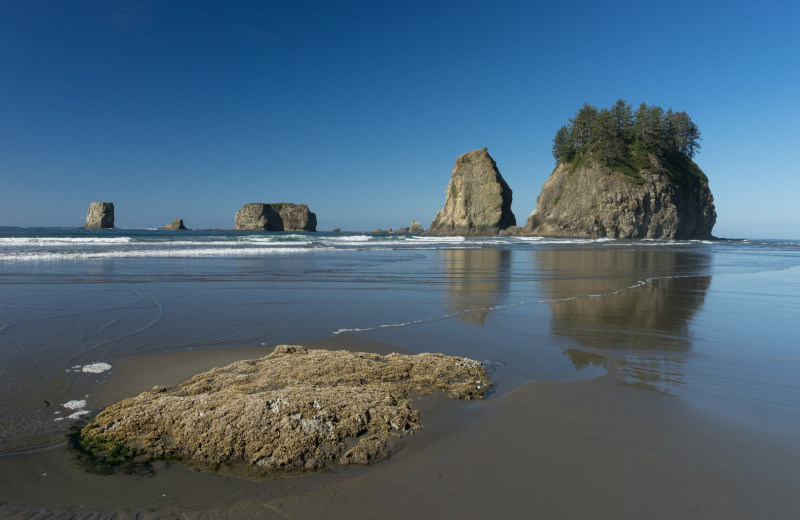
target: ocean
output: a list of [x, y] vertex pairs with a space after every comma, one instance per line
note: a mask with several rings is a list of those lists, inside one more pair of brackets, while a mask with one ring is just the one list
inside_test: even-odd
[[[336, 340], [340, 344], [369, 340], [407, 352], [439, 352], [482, 360], [496, 384], [488, 400], [498, 399], [531, 381], [572, 382], [602, 378], [632, 390], [668, 395], [693, 409], [751, 432], [767, 444], [797, 441], [800, 429], [800, 240], [736, 240], [684, 241], [491, 237], [472, 238], [356, 233], [267, 233], [227, 231], [91, 230], [68, 228], [0, 228], [0, 466], [20, 464], [32, 453], [51, 453], [66, 444], [66, 437], [110, 401], [109, 382], [120, 364], [134, 358], [155, 359], [170, 354]], [[0, 490], [0, 504], [9, 501]]]

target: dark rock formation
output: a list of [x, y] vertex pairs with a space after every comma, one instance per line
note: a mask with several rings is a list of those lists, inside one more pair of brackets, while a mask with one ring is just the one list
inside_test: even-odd
[[511, 209], [512, 191], [502, 177], [488, 151], [484, 148], [466, 153], [457, 159], [447, 188], [445, 205], [437, 214], [427, 233], [442, 235], [497, 235], [499, 231], [517, 223]]
[[307, 205], [303, 204], [299, 205], [291, 203], [274, 203], [270, 204], [258, 203], [245, 204], [235, 215], [235, 230], [269, 231], [316, 231], [316, 215], [310, 211]]
[[114, 205], [110, 202], [91, 202], [87, 215], [86, 223], [84, 228], [98, 229], [105, 228], [114, 228]]
[[161, 229], [168, 230], [187, 230], [181, 217], [169, 223], [163, 228]]
[[716, 216], [713, 199], [704, 174], [688, 159], [682, 158], [683, 164], [664, 166], [659, 158], [651, 153], [649, 159], [650, 168], [642, 169], [637, 176], [614, 171], [591, 160], [578, 167], [569, 163], [559, 164], [545, 183], [537, 200], [537, 208], [530, 216], [524, 229], [525, 234], [541, 236], [591, 238], [599, 237], [620, 238], [688, 239], [710, 239]]

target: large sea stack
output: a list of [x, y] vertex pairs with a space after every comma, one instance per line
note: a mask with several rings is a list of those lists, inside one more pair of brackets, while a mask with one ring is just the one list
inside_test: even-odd
[[537, 208], [530, 216], [523, 231], [527, 234], [554, 237], [650, 239], [709, 239], [716, 220], [716, 212], [706, 176], [692, 159], [700, 148], [700, 130], [688, 114], [642, 103], [635, 110], [621, 98], [613, 107], [600, 109], [587, 103], [554, 134], [552, 152], [558, 164], [545, 183], [537, 200]]
[[445, 205], [436, 215], [427, 233], [437, 235], [497, 235], [500, 231], [516, 224], [516, 219], [511, 210], [512, 191], [499, 172], [495, 162], [488, 153], [487, 148], [466, 153], [457, 159], [447, 188]]
[[244, 205], [235, 215], [235, 230], [262, 231], [316, 231], [316, 215], [310, 211], [307, 205], [303, 204], [299, 205], [291, 203], [252, 203]]
[[110, 202], [92, 202], [89, 208], [84, 228], [91, 229], [114, 228], [114, 205]]
[[668, 162], [649, 152], [647, 159], [647, 166], [632, 174], [610, 168], [590, 159], [580, 164], [567, 162], [558, 165], [544, 184], [537, 201], [537, 208], [530, 216], [524, 228], [524, 233], [537, 236], [595, 238], [600, 237], [638, 239], [709, 239], [716, 220], [716, 211], [706, 177], [692, 160], [674, 153]]

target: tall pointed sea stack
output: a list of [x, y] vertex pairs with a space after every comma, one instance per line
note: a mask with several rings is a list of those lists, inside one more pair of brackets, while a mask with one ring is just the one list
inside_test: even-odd
[[87, 215], [86, 223], [84, 228], [91, 229], [114, 228], [114, 205], [110, 202], [91, 202]]
[[436, 235], [497, 235], [500, 231], [516, 224], [516, 219], [511, 210], [512, 191], [499, 172], [495, 162], [485, 148], [467, 153], [457, 158], [446, 192], [446, 200], [443, 209], [438, 212], [429, 229], [426, 233]]

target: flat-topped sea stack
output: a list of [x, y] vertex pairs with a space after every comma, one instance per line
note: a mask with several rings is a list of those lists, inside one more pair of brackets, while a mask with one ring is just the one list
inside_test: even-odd
[[93, 229], [114, 228], [114, 204], [110, 202], [92, 202], [89, 208], [84, 228]]
[[235, 215], [235, 230], [260, 231], [316, 231], [317, 220], [315, 214], [309, 210], [308, 206], [304, 204], [282, 203], [252, 203], [244, 205]]
[[[545, 183], [537, 200], [537, 208], [530, 216], [523, 230], [524, 234], [549, 237], [651, 239], [710, 239], [716, 216], [713, 198], [704, 177], [685, 177], [680, 185], [674, 181], [674, 172], [667, 171], [656, 156], [651, 156], [651, 167], [640, 171], [636, 178], [592, 161], [587, 161], [577, 167], [574, 163], [560, 163]], [[698, 173], [703, 173], [687, 158], [685, 166]]]
[[524, 234], [553, 237], [649, 239], [709, 239], [716, 220], [716, 212], [706, 176], [692, 160], [699, 147], [700, 131], [687, 114], [643, 103], [635, 110], [623, 100], [619, 100], [612, 108], [599, 110], [587, 103], [556, 134], [553, 140], [553, 154], [558, 164], [544, 185], [537, 200], [537, 208], [530, 216], [523, 230]]
[[187, 230], [182, 219], [183, 218], [180, 218], [173, 221], [172, 221], [162, 228], [162, 229], [167, 230]]
[[495, 162], [489, 154], [486, 148], [465, 153], [457, 159], [446, 191], [446, 199], [444, 207], [438, 212], [426, 233], [436, 235], [497, 235], [500, 231], [516, 224], [516, 219], [511, 210], [512, 191], [499, 172]]

